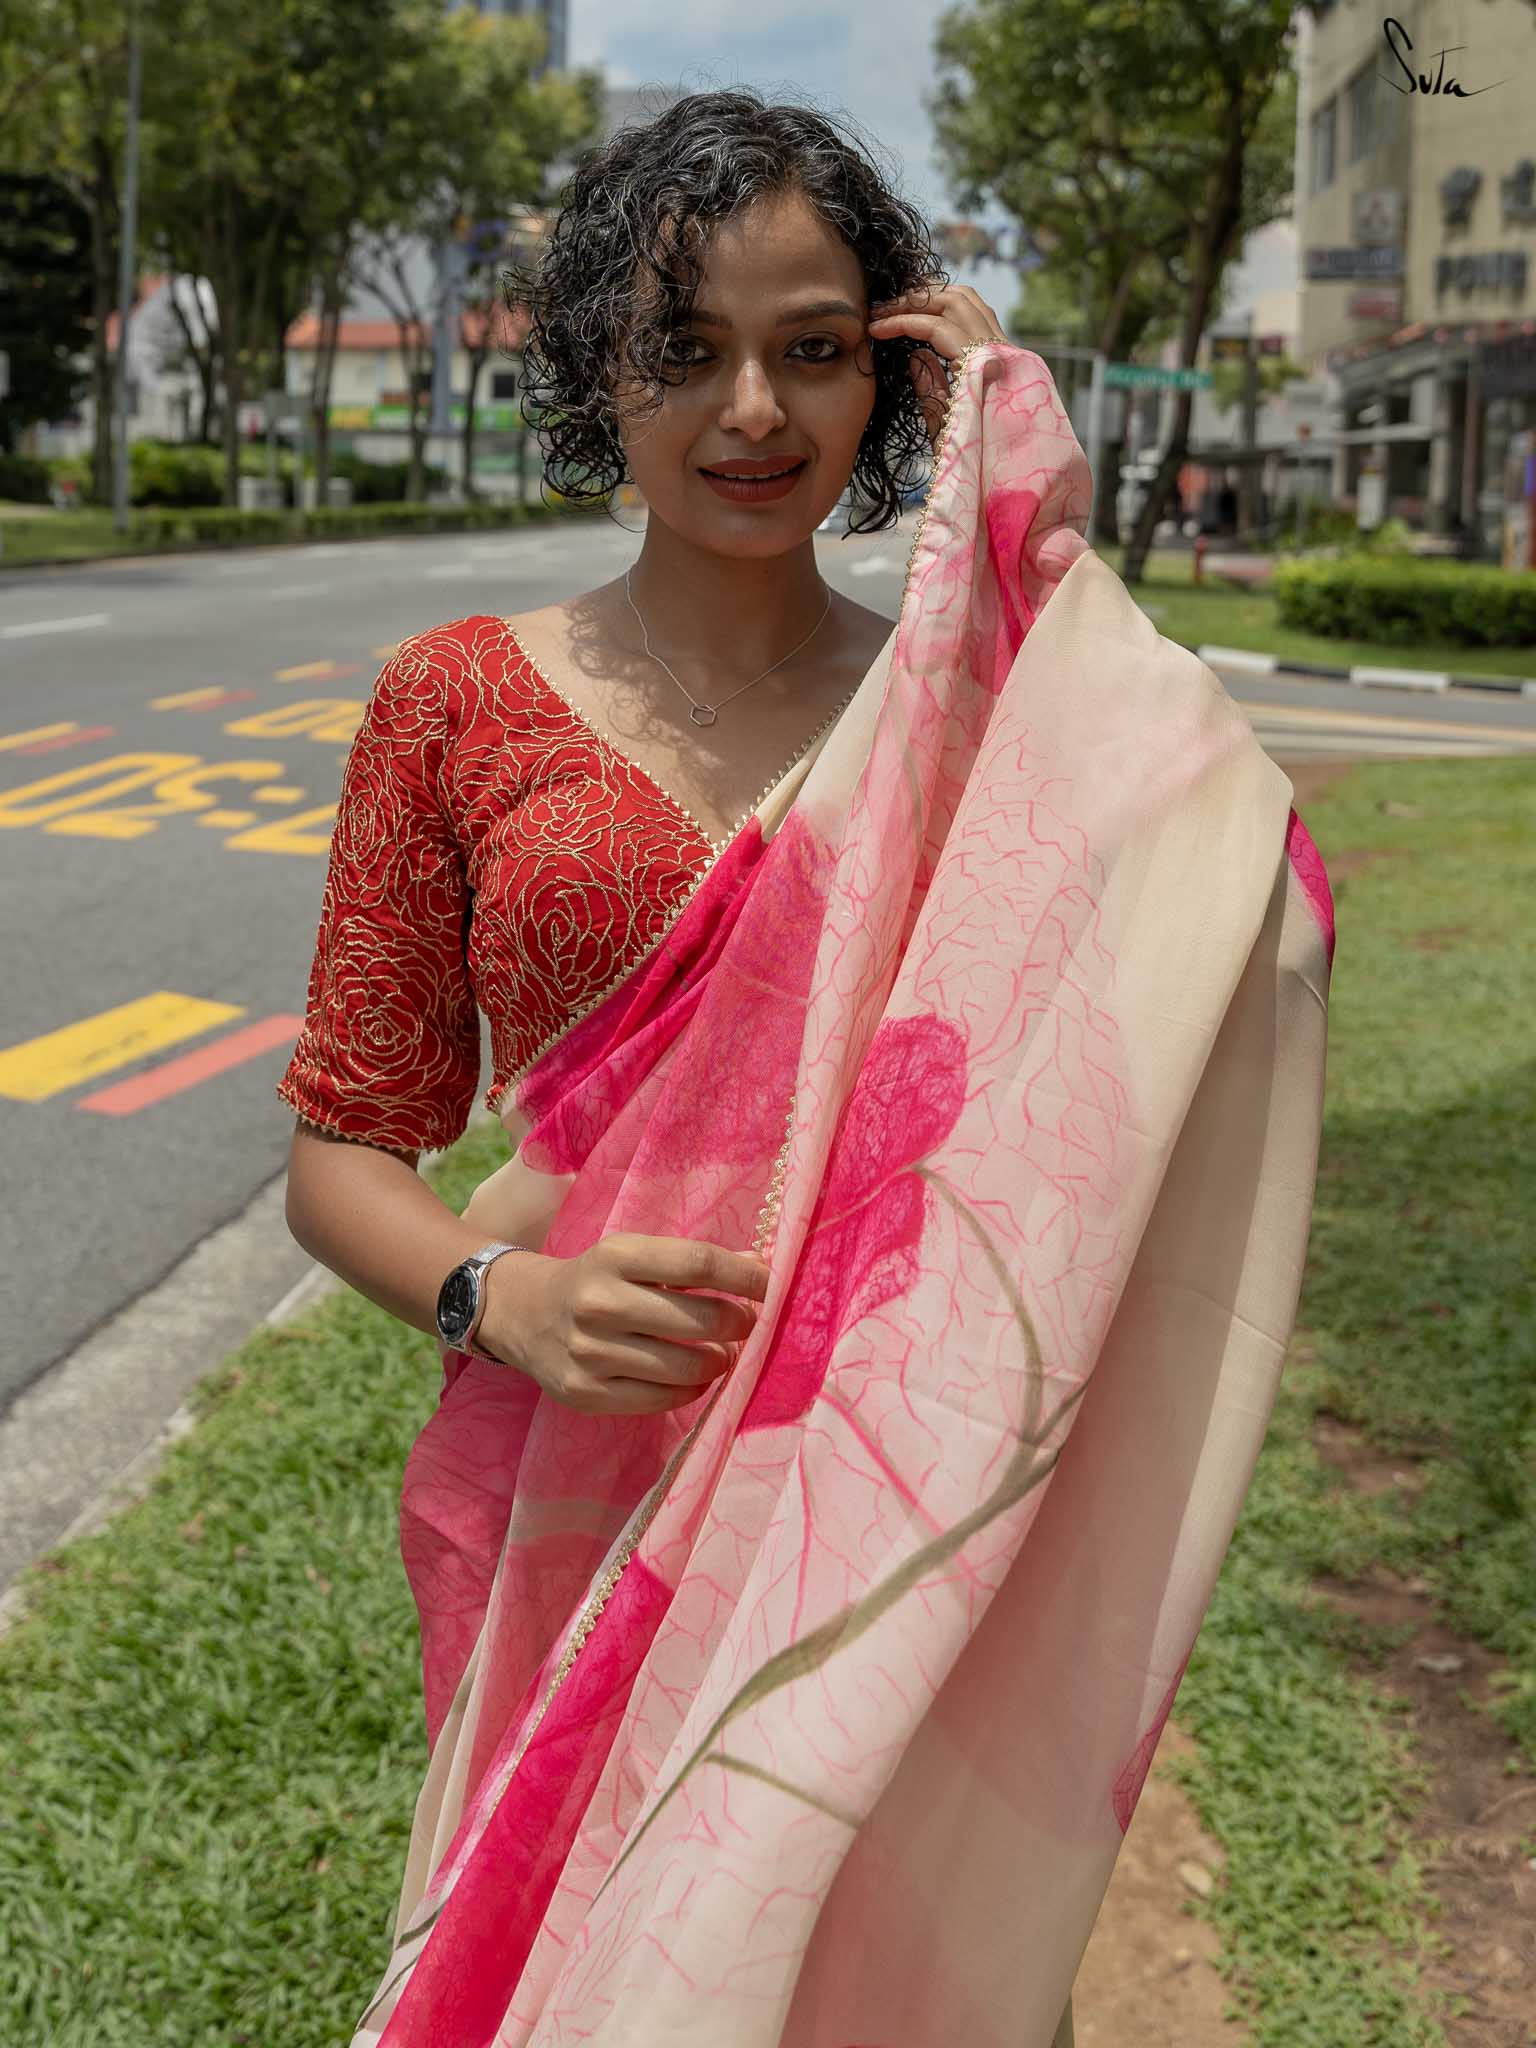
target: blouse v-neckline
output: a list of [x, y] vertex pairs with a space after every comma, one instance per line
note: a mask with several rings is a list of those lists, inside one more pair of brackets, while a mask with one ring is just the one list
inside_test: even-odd
[[806, 741], [761, 789], [748, 808], [717, 841], [689, 807], [665, 787], [654, 774], [622, 749], [538, 664], [507, 617], [501, 616], [499, 622], [535, 681], [563, 704], [570, 713], [615, 761], [659, 794], [699, 836], [714, 857], [718, 857], [746, 825], [768, 795], [791, 772], [853, 700], [860, 685], [856, 684], [837, 704]]

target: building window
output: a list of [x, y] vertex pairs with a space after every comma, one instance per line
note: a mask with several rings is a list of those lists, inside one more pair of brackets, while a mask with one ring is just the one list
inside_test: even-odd
[[498, 370], [491, 373], [491, 400], [504, 402], [513, 401], [518, 397], [518, 373], [514, 370]]
[[1311, 167], [1310, 188], [1313, 193], [1323, 190], [1334, 181], [1336, 162], [1336, 132], [1337, 100], [1331, 99], [1313, 114], [1311, 120]]
[[1372, 151], [1377, 144], [1377, 118], [1378, 100], [1376, 90], [1377, 75], [1373, 67], [1369, 65], [1355, 75], [1348, 88], [1349, 134], [1349, 162], [1353, 164]]

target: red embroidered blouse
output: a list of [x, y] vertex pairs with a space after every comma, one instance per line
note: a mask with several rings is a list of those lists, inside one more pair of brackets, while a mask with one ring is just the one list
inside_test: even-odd
[[504, 620], [475, 614], [405, 640], [378, 675], [344, 770], [301, 1033], [276, 1093], [305, 1121], [381, 1147], [411, 1152], [445, 1147], [465, 1130], [480, 1070], [479, 1006], [491, 1022], [493, 1078], [485, 1099], [492, 1110], [515, 1078], [658, 943], [711, 863], [715, 850], [700, 823], [603, 738], [534, 667]]

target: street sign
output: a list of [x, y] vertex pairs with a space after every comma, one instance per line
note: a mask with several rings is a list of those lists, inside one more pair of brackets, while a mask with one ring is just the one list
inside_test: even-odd
[[1105, 383], [1111, 387], [1206, 389], [1213, 383], [1211, 372], [1203, 369], [1171, 368], [1148, 365], [1110, 363], [1105, 368]]

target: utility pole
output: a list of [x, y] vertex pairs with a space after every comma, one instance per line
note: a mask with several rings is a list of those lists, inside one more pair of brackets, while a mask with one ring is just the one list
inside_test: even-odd
[[119, 327], [115, 380], [113, 527], [117, 534], [126, 532], [129, 477], [128, 434], [128, 341], [135, 282], [141, 68], [141, 28], [139, 0], [129, 0], [129, 82], [124, 154], [123, 199], [120, 242]]
[[1240, 483], [1240, 529], [1251, 534], [1259, 523], [1259, 469], [1252, 457], [1257, 447], [1257, 426], [1259, 402], [1258, 344], [1255, 313], [1249, 309], [1244, 361], [1244, 375], [1241, 420], [1241, 445], [1249, 458], [1242, 467]]

